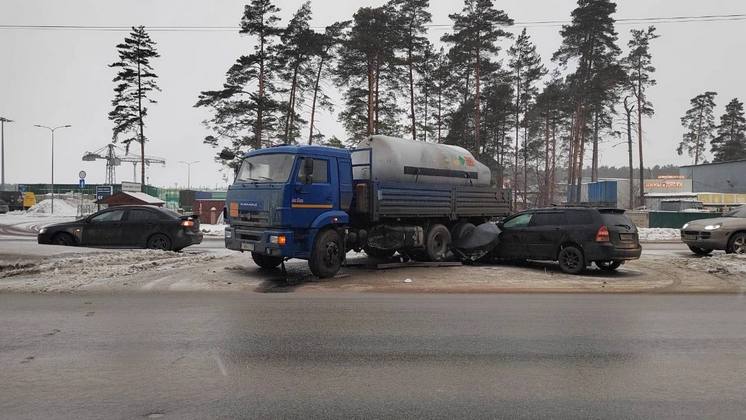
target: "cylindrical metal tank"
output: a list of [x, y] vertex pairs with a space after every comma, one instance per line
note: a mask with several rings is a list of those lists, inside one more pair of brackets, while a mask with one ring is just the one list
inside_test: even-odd
[[367, 165], [353, 167], [353, 178], [357, 180], [369, 180], [388, 182], [419, 183], [455, 185], [491, 185], [491, 172], [488, 167], [476, 160], [470, 152], [460, 147], [391, 137], [376, 134], [361, 142], [357, 149], [352, 152], [352, 165]]

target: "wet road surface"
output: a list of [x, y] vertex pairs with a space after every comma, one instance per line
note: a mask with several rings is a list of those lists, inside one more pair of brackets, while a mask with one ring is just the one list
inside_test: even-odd
[[0, 418], [98, 418], [381, 417], [631, 418], [741, 418], [746, 410], [746, 303], [741, 295], [642, 296], [638, 295], [513, 295], [254, 294], [250, 293], [152, 294], [75, 295], [0, 294]]

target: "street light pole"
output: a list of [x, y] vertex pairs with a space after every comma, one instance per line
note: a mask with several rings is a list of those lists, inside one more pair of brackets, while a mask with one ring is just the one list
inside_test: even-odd
[[188, 169], [188, 184], [187, 189], [191, 189], [191, 184], [190, 180], [191, 172], [191, 165], [197, 163], [199, 163], [199, 161], [179, 161], [179, 163], [182, 163], [187, 165]]
[[2, 168], [0, 175], [0, 185], [5, 185], [5, 162], [4, 157], [5, 159], [4, 144], [4, 124], [7, 123], [13, 122], [13, 121], [4, 117], [0, 117], [0, 164]]
[[51, 171], [52, 169], [51, 176], [51, 213], [54, 214], [54, 131], [61, 128], [68, 128], [72, 126], [70, 124], [54, 127], [54, 128], [42, 125], [35, 124], [35, 127], [41, 128], [45, 128], [49, 130], [51, 134]]

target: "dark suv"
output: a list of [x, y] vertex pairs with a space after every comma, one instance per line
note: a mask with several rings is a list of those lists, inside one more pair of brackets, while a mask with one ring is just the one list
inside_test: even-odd
[[570, 206], [527, 210], [512, 216], [497, 224], [501, 230], [499, 243], [494, 253], [495, 258], [521, 260], [527, 259], [559, 261], [560, 268], [567, 273], [576, 274], [581, 272], [593, 262], [601, 269], [607, 271], [614, 271], [627, 260], [638, 259], [642, 253], [636, 225], [619, 209], [575, 208]]

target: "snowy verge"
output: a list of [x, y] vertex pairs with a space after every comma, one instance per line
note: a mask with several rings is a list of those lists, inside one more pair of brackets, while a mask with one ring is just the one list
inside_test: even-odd
[[[690, 258], [686, 259], [685, 266], [693, 270], [702, 271], [712, 274], [730, 274], [735, 275], [742, 274], [746, 274], [746, 255], [728, 254], [716, 254], [710, 257]], [[735, 276], [732, 278], [738, 278], [741, 276]]]
[[638, 228], [639, 238], [641, 242], [670, 241], [680, 241], [680, 230], [673, 228]]
[[113, 280], [120, 280], [126, 282], [129, 276], [146, 272], [165, 272], [204, 264], [220, 257], [213, 254], [194, 252], [176, 252], [152, 250], [122, 250], [120, 251], [106, 251], [94, 254], [79, 254], [57, 258], [48, 258], [36, 260], [18, 258], [13, 261], [0, 262], [0, 289], [41, 291], [72, 290], [97, 284], [105, 285]]
[[200, 229], [202, 233], [206, 236], [224, 237], [225, 228], [228, 226], [224, 224], [200, 224]]

